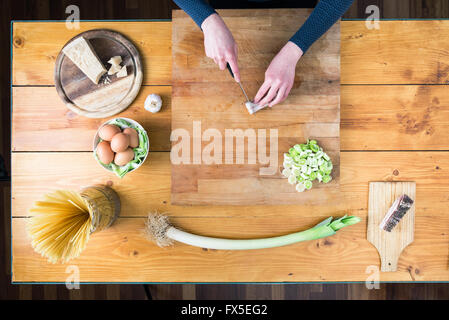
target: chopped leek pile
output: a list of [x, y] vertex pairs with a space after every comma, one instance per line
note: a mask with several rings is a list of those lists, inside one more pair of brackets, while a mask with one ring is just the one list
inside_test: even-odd
[[122, 178], [129, 172], [133, 170], [139, 166], [144, 160], [148, 152], [147, 144], [148, 138], [146, 132], [139, 127], [121, 118], [117, 118], [112, 120], [107, 124], [112, 124], [118, 126], [123, 130], [128, 127], [136, 130], [138, 134], [139, 138], [139, 146], [133, 149], [134, 153], [134, 159], [127, 164], [123, 166], [118, 166], [112, 162], [107, 165], [101, 162], [98, 157], [95, 151], [94, 153], [95, 157], [98, 162], [104, 167], [109, 170], [115, 173], [118, 177]]
[[306, 144], [297, 144], [291, 148], [290, 148], [288, 153], [284, 153], [283, 169], [282, 174], [287, 178], [289, 183], [296, 186], [296, 191], [301, 192], [311, 189], [313, 185], [313, 181], [316, 180], [319, 182], [327, 183], [332, 180], [331, 174], [333, 167], [330, 157], [324, 152], [322, 148], [318, 145], [316, 140], [308, 140]]

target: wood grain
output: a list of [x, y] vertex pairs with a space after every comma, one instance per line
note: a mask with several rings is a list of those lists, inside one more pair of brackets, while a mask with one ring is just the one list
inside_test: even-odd
[[132, 41], [142, 55], [144, 67], [143, 71], [144, 75], [143, 84], [150, 85], [166, 85], [171, 83], [171, 22], [116, 22], [100, 21], [102, 22], [80, 22], [80, 30], [70, 30], [65, 27], [65, 22], [14, 22], [13, 27], [13, 62], [12, 69], [13, 77], [12, 81], [13, 85], [54, 85], [53, 74], [56, 57], [66, 42], [81, 32], [93, 29], [101, 28], [113, 30], [122, 33]]
[[[366, 241], [366, 219], [358, 224], [341, 230], [330, 238], [306, 242], [280, 248], [244, 251], [224, 251], [206, 250], [177, 243], [174, 247], [162, 249], [147, 241], [142, 234], [144, 218], [120, 218], [111, 228], [92, 236], [85, 251], [75, 260], [70, 263], [80, 267], [81, 281], [160, 282], [234, 282], [347, 281], [365, 281], [367, 277], [366, 268], [371, 265], [378, 265], [378, 258], [375, 248]], [[447, 227], [449, 220], [447, 215], [441, 217], [437, 226], [431, 217], [416, 219], [421, 227], [417, 230], [415, 243], [405, 250], [399, 262], [398, 273], [381, 273], [380, 281], [445, 281], [449, 276], [447, 265], [447, 246], [448, 240]], [[312, 226], [321, 220], [316, 217], [303, 218], [299, 217], [258, 218], [246, 217], [235, 219], [211, 217], [199, 218], [173, 218], [173, 223], [185, 230], [199, 234], [233, 238], [249, 238], [284, 234]], [[65, 273], [66, 265], [53, 265], [34, 252], [25, 232], [26, 218], [13, 218], [13, 254], [14, 264], [13, 281], [65, 281], [67, 274]]]
[[[266, 285], [273, 288], [273, 299], [279, 297], [296, 300], [300, 298], [313, 299], [447, 299], [449, 293], [444, 284], [406, 283], [382, 284], [378, 290], [368, 290], [364, 283], [357, 284], [322, 284], [319, 293], [315, 285], [298, 284], [278, 285]], [[135, 10], [134, 1], [127, 1], [125, 9], [123, 3], [118, 3], [108, 6], [101, 6], [98, 1], [93, 0], [83, 4], [83, 18], [88, 19], [96, 19], [163, 18], [170, 18], [168, 7], [176, 5], [172, 2], [163, 0], [154, 1], [139, 0], [139, 6]], [[382, 2], [384, 2], [383, 17], [388, 18], [448, 18], [448, 4], [447, 0], [423, 1], [378, 1], [382, 12]], [[61, 8], [71, 3], [67, 1], [62, 3], [47, 0], [37, 1], [16, 0], [11, 3], [6, 2], [6, 9], [1, 11], [5, 22], [14, 19], [65, 19], [65, 13]], [[263, 284], [249, 285], [207, 285], [196, 285], [196, 299], [247, 299], [246, 290], [251, 287], [255, 286], [265, 292]], [[110, 299], [138, 298], [134, 295], [136, 285], [106, 285], [106, 297]], [[18, 299], [20, 286], [10, 284], [10, 279], [3, 277], [0, 293], [0, 298], [11, 299]], [[366, 1], [354, 1], [353, 7], [344, 15], [348, 18], [365, 18]], [[47, 288], [57, 288], [58, 299], [70, 299], [69, 292], [64, 285], [46, 285], [43, 296], [32, 295], [38, 299], [51, 297], [45, 293]], [[5, 220], [4, 247], [7, 253], [3, 256], [9, 259], [9, 243], [11, 239], [9, 235], [9, 217], [4, 215]], [[159, 293], [169, 290], [173, 290], [173, 285], [150, 285], [152, 294], [154, 299], [159, 299]], [[91, 286], [99, 287], [99, 285], [83, 285], [79, 291], [81, 299], [87, 296], [84, 292]], [[175, 299], [183, 299], [183, 290], [178, 290], [169, 296]], [[410, 2], [410, 14], [404, 11], [402, 5], [406, 5]], [[5, 25], [5, 41], [9, 41], [8, 26]], [[10, 75], [5, 72], [3, 76], [5, 84], [9, 79]], [[3, 61], [5, 65], [9, 64], [9, 58], [5, 54]], [[5, 100], [9, 93], [9, 88], [3, 86], [6, 90], [3, 96]], [[3, 108], [5, 120], [9, 112], [8, 108]], [[100, 293], [96, 290], [95, 299], [103, 298]], [[412, 139], [402, 140], [404, 142], [421, 139], [416, 136]], [[6, 263], [6, 273], [10, 274], [9, 263]], [[342, 129], [342, 148], [344, 141], [344, 129]], [[5, 196], [6, 204], [10, 205], [9, 197]], [[440, 135], [438, 139], [443, 141], [444, 135]], [[4, 131], [5, 135], [9, 130], [6, 126]], [[128, 2], [132, 2], [133, 6], [128, 7]], [[342, 27], [347, 22], [343, 20]], [[390, 143], [384, 139], [383, 143]], [[342, 99], [342, 112], [344, 108]], [[401, 7], [396, 3], [401, 2]], [[4, 155], [9, 153], [5, 150]]]
[[449, 84], [449, 47], [445, 36], [449, 31], [449, 20], [402, 21], [379, 21], [380, 29], [369, 30], [365, 25], [365, 21], [346, 21], [342, 23], [341, 44], [341, 84]]
[[[12, 138], [12, 151], [90, 151], [93, 147], [93, 140], [96, 132], [100, 125], [108, 119], [89, 119], [78, 115], [66, 108], [53, 87], [14, 87], [13, 91]], [[111, 118], [119, 116], [133, 119], [139, 122], [149, 134], [150, 146], [150, 151], [170, 151], [170, 145], [169, 139], [171, 128], [170, 124], [171, 114], [171, 86], [143, 86], [135, 101], [127, 110]], [[155, 114], [149, 112], [144, 109], [144, 102], [147, 96], [152, 93], [160, 94], [164, 103], [161, 111]]]
[[[449, 54], [445, 40], [449, 27], [449, 21], [441, 20], [429, 21], [380, 21], [380, 30], [368, 30], [365, 26], [365, 21], [341, 21], [341, 84], [445, 84], [448, 79], [448, 67], [445, 63]], [[144, 84], [171, 84], [171, 22], [81, 22], [81, 30], [67, 30], [63, 23], [15, 22], [13, 26], [13, 85], [53, 85], [52, 72], [57, 53], [70, 38], [83, 31], [101, 27], [119, 31], [135, 40], [135, 44], [142, 53], [145, 66], [144, 73]], [[204, 57], [203, 46], [198, 46], [188, 58], [212, 68], [214, 64]], [[261, 64], [265, 66], [271, 61], [261, 46], [258, 50], [262, 50], [260, 57], [251, 61], [243, 61], [239, 63], [250, 68]], [[280, 45], [277, 39], [278, 30], [271, 30], [264, 35]], [[266, 18], [259, 26], [266, 29], [269, 22]], [[224, 72], [219, 74], [218, 79], [225, 79], [229, 76]], [[289, 32], [293, 35], [296, 24], [284, 27], [292, 28]], [[316, 44], [310, 49], [318, 51], [321, 49]], [[260, 72], [256, 72], [253, 77], [260, 77]], [[51, 42], [48, 38], [48, 34], [52, 34]], [[248, 81], [253, 76], [248, 74]], [[194, 63], [189, 59], [188, 64]]]
[[[449, 137], [445, 131], [449, 124], [449, 92], [445, 86], [417, 85], [379, 86], [369, 85], [365, 86], [350, 85], [341, 87], [341, 150], [449, 150]], [[92, 140], [96, 129], [103, 121], [83, 118], [67, 110], [52, 87], [13, 87], [13, 133], [12, 137], [13, 151], [89, 151], [92, 147]], [[138, 119], [146, 129], [152, 132], [151, 147], [153, 151], [170, 151], [171, 113], [171, 105], [172, 91], [171, 87], [143, 86], [137, 100], [121, 116]], [[245, 116], [240, 119], [238, 126], [245, 126], [251, 119], [251, 123], [261, 127], [266, 119], [273, 119], [280, 123], [289, 124], [288, 117], [271, 112], [258, 113], [256, 118], [247, 118], [244, 110], [233, 110]], [[162, 96], [163, 106], [161, 113], [149, 114], [143, 107], [145, 97], [152, 92]], [[302, 121], [317, 119], [335, 120], [336, 113], [323, 107], [320, 113], [303, 112], [299, 117]], [[293, 111], [286, 104], [290, 101], [294, 103], [306, 103], [307, 99], [299, 93], [294, 100], [287, 100], [284, 104], [284, 114], [291, 116]], [[197, 102], [200, 98], [187, 99], [183, 111], [196, 117], [196, 113], [188, 107], [190, 103]], [[198, 95], [210, 94], [211, 90], [207, 90], [203, 87], [198, 91]], [[230, 90], [238, 90], [233, 83], [229, 83], [224, 87]], [[219, 115], [224, 119], [229, 120], [228, 113], [223, 112]], [[225, 97], [218, 97], [220, 103], [225, 103]], [[379, 139], [378, 136], [388, 136], [390, 139]], [[190, 90], [191, 86], [185, 86], [183, 90]], [[71, 138], [76, 135], [76, 139]]]
[[[238, 208], [225, 206], [197, 207], [170, 206], [167, 202], [170, 190], [168, 154], [152, 152], [146, 165], [135, 172], [152, 178], [142, 188], [149, 191], [141, 195], [131, 191], [130, 181], [115, 181], [93, 164], [90, 153], [14, 153], [13, 204], [14, 278], [19, 281], [65, 281], [65, 267], [49, 265], [31, 249], [24, 228], [28, 206], [48, 190], [63, 186], [77, 189], [84, 184], [113, 181], [113, 186], [131, 195], [126, 202], [132, 210], [125, 210], [117, 226], [121, 231], [107, 230], [103, 238], [93, 238], [82, 257], [82, 278], [103, 281], [141, 280], [154, 281], [186, 281], [198, 279], [216, 279], [221, 276], [236, 282], [243, 278], [276, 281], [301, 281], [323, 281], [334, 276], [340, 280], [366, 279], [366, 264], [379, 265], [375, 250], [366, 240], [366, 223], [368, 188], [367, 181], [378, 181], [417, 180], [417, 209], [415, 242], [405, 250], [399, 262], [399, 271], [393, 274], [381, 273], [383, 281], [447, 281], [448, 221], [445, 213], [448, 205], [448, 157], [446, 152], [356, 152], [342, 153], [342, 169], [341, 189], [347, 198], [343, 208], [331, 203], [321, 206], [243, 206]], [[426, 150], [448, 150], [444, 130], [447, 119], [444, 87], [428, 86], [430, 93], [426, 99], [414, 101], [414, 95], [422, 95], [420, 87], [407, 85], [429, 79], [435, 83], [435, 62], [445, 58], [444, 37], [440, 36], [440, 42], [426, 41], [427, 34], [445, 33], [444, 23], [420, 29], [402, 22], [390, 29], [401, 35], [412, 29], [417, 33], [424, 29], [424, 35], [401, 36], [384, 34], [378, 40], [372, 33], [367, 44], [357, 38], [360, 32], [367, 32], [363, 21], [355, 22], [343, 21], [342, 27], [342, 80], [357, 83], [397, 83], [398, 79], [407, 86], [343, 86], [342, 93], [342, 147], [347, 150]], [[283, 234], [314, 223], [324, 217], [348, 212], [363, 217], [363, 222], [336, 235], [349, 241], [334, 241], [331, 262], [306, 250], [290, 249], [274, 259], [251, 254], [246, 256], [225, 252], [208, 252], [182, 247], [180, 252], [149, 248], [136, 230], [142, 226], [147, 211], [154, 208], [168, 212], [178, 224], [187, 230], [208, 235], [241, 237], [241, 225], [250, 226], [245, 233], [248, 237], [272, 234]], [[14, 132], [17, 151], [89, 151], [91, 136], [83, 131], [95, 131], [96, 123], [77, 119], [62, 107], [60, 113], [55, 111], [57, 97], [50, 93], [54, 88], [17, 88], [14, 105], [14, 126], [21, 129]], [[14, 60], [13, 73], [14, 85], [52, 84], [51, 75], [56, 54], [68, 39], [79, 32], [66, 30], [62, 24], [14, 23]], [[150, 84], [171, 84], [171, 23], [151, 23], [144, 31], [127, 23], [102, 22], [101, 26], [109, 25], [113, 29], [128, 25], [134, 40], [142, 37], [146, 40], [136, 43], [143, 55]], [[159, 136], [156, 141], [168, 143], [170, 113], [150, 119], [149, 125]], [[418, 64], [403, 65], [407, 61], [417, 62], [408, 53], [418, 45], [413, 39], [424, 39], [426, 53], [414, 52], [421, 58]], [[430, 136], [424, 130], [414, 134], [414, 124], [425, 120], [430, 119], [423, 127], [435, 129]], [[50, 137], [59, 138], [71, 147], [51, 150]], [[244, 61], [249, 66], [269, 63], [269, 56], [262, 54], [258, 62]], [[376, 97], [362, 100], [370, 91], [387, 92], [386, 98]], [[406, 117], [401, 124], [393, 111], [387, 112], [387, 103]], [[339, 253], [349, 251], [357, 258], [355, 265], [345, 253], [342, 261]], [[221, 257], [205, 257], [205, 274], [200, 268], [204, 254], [216, 254]], [[143, 249], [135, 251], [147, 262], [134, 262], [134, 248]], [[225, 87], [228, 75], [222, 72], [217, 78]], [[426, 108], [420, 109], [420, 105], [432, 105], [430, 116], [425, 116]], [[394, 63], [394, 67], [377, 68], [376, 63]], [[141, 118], [140, 109], [131, 107], [135, 117]], [[379, 60], [366, 59], [374, 51]], [[68, 172], [64, 161], [72, 166], [74, 174]], [[439, 99], [441, 107], [435, 107], [434, 96]], [[381, 112], [386, 115], [381, 122], [376, 116]], [[170, 146], [161, 144], [160, 150], [168, 151]], [[43, 111], [44, 117], [33, 108], [33, 104]], [[402, 46], [397, 40], [412, 39]], [[199, 62], [203, 67], [210, 62], [205, 59]], [[50, 33], [55, 36], [50, 42], [46, 36]], [[85, 30], [99, 25], [89, 23]], [[326, 117], [332, 117], [332, 113], [322, 113]], [[411, 132], [406, 130], [407, 124], [411, 124]], [[292, 297], [287, 289], [285, 297]], [[26, 112], [15, 112], [22, 107]], [[207, 269], [210, 262], [214, 269]], [[390, 46], [390, 41], [398, 42]], [[70, 131], [73, 126], [79, 129]], [[297, 246], [312, 245], [304, 243]]]
[[[387, 86], [363, 85], [365, 86], [342, 86], [341, 97], [341, 150], [449, 150], [449, 137], [446, 133], [449, 122], [449, 93], [446, 86], [420, 85], [409, 85]], [[380, 139], [378, 137], [389, 137]]]
[[370, 182], [369, 187], [369, 199], [368, 218], [367, 237], [368, 241], [374, 245], [379, 252], [382, 272], [393, 272], [397, 271], [397, 264], [401, 254], [404, 249], [413, 242], [414, 238], [415, 218], [415, 211], [416, 201], [399, 223], [391, 232], [387, 232], [379, 227], [379, 226], [389, 209], [397, 198], [405, 194], [413, 200], [416, 199], [416, 183], [408, 181], [406, 182]]
[[[217, 70], [216, 65], [201, 54], [202, 35], [195, 24], [185, 13], [177, 11], [173, 15], [173, 93], [172, 130], [186, 130], [193, 140], [189, 141], [192, 151], [188, 164], [172, 164], [172, 205], [235, 205], [320, 204], [338, 196], [340, 144], [339, 136], [340, 110], [339, 23], [335, 24], [313, 47], [300, 63], [296, 73], [296, 84], [286, 101], [275, 108], [263, 110], [251, 116], [243, 106], [245, 99], [230, 75]], [[300, 9], [276, 9], [272, 10], [253, 10], [246, 12], [239, 10], [221, 10], [220, 14], [234, 35], [239, 48], [241, 78], [249, 96], [254, 96], [263, 81], [267, 61], [271, 60], [290, 37], [295, 25], [305, 21], [312, 10]], [[331, 157], [334, 168], [332, 175], [333, 181], [327, 185], [316, 183], [313, 189], [300, 195], [293, 186], [286, 186], [278, 169], [283, 163], [283, 155], [292, 145], [304, 142], [308, 139], [316, 139]], [[203, 138], [202, 148], [195, 150], [195, 121], [202, 126], [196, 131], [216, 130], [223, 138], [216, 144], [233, 158], [236, 151], [228, 150], [225, 137], [229, 129], [253, 129], [255, 141], [264, 131], [269, 141], [274, 129], [278, 134], [277, 144], [270, 144], [269, 154], [274, 151], [277, 163], [269, 163], [275, 167], [274, 173], [264, 174], [258, 170], [264, 166], [257, 155], [256, 146], [251, 147], [245, 142], [245, 154], [228, 162], [219, 150], [219, 163], [209, 164], [195, 162], [195, 157], [199, 156], [210, 141]], [[250, 154], [258, 158], [250, 162]], [[182, 142], [173, 140], [173, 146]], [[176, 155], [176, 151], [172, 150], [172, 155]]]
[[[28, 217], [27, 210], [31, 207], [33, 202], [41, 198], [44, 193], [63, 188], [69, 188], [75, 190], [98, 183], [109, 184], [120, 194], [123, 205], [121, 217], [145, 217], [148, 212], [155, 210], [179, 217], [220, 217], [237, 218], [250, 216], [257, 217], [299, 217], [312, 216], [324, 218], [330, 215], [349, 213], [359, 215], [366, 215], [368, 202], [368, 181], [401, 181], [408, 180], [417, 182], [417, 215], [440, 217], [446, 215], [446, 209], [449, 204], [449, 152], [342, 152], [341, 165], [342, 176], [340, 188], [345, 200], [341, 203], [332, 200], [319, 206], [284, 205], [280, 206], [210, 206], [206, 207], [196, 206], [170, 206], [170, 162], [168, 153], [151, 152], [144, 166], [120, 179], [101, 168], [95, 161], [91, 153], [13, 153], [13, 177], [12, 201], [14, 217]], [[289, 185], [283, 180], [284, 185]]]

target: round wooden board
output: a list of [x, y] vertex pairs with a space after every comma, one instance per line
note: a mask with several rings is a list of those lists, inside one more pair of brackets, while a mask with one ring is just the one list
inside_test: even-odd
[[[57, 58], [55, 68], [55, 84], [57, 92], [68, 108], [77, 114], [91, 118], [104, 118], [112, 116], [126, 109], [135, 99], [140, 89], [143, 77], [141, 58], [135, 46], [121, 34], [115, 31], [103, 29], [97, 29], [84, 32], [71, 39], [65, 46], [79, 37], [83, 37], [88, 40], [106, 69], [108, 70], [110, 66], [107, 62], [112, 56], [122, 56], [122, 66], [127, 65], [128, 76], [119, 78], [115, 75], [107, 75], [107, 73], [101, 78], [98, 84], [93, 83], [61, 50]], [[111, 83], [104, 83], [106, 75]]]

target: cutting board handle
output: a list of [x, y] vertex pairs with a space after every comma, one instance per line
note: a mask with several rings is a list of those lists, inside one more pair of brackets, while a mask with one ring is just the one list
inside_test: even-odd
[[391, 247], [390, 250], [387, 248], [379, 250], [380, 249], [376, 247], [379, 253], [380, 258], [381, 262], [381, 271], [384, 272], [393, 272], [397, 271], [397, 267], [399, 258], [404, 248], [395, 247]]

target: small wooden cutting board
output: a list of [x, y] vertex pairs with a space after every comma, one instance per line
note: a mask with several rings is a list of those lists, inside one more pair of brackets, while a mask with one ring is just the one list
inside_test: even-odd
[[392, 272], [396, 271], [399, 258], [404, 248], [414, 241], [414, 237], [415, 203], [412, 206], [394, 229], [390, 232], [383, 230], [379, 226], [386, 213], [396, 199], [401, 195], [406, 194], [415, 201], [416, 195], [416, 182], [370, 182], [369, 189], [368, 221], [367, 240], [377, 248], [381, 259], [381, 272]]
[[116, 114], [126, 109], [135, 99], [140, 89], [143, 77], [141, 58], [135, 46], [126, 38], [121, 34], [115, 31], [103, 29], [97, 29], [84, 32], [71, 39], [65, 46], [81, 36], [89, 41], [105, 68], [109, 69], [110, 65], [107, 63], [112, 56], [120, 56], [122, 59], [122, 66], [126, 65], [128, 74], [126, 77], [119, 78], [115, 75], [107, 76], [109, 81], [95, 84], [61, 51], [56, 61], [55, 68], [55, 84], [58, 94], [68, 108], [79, 115], [91, 118], [105, 118]]

